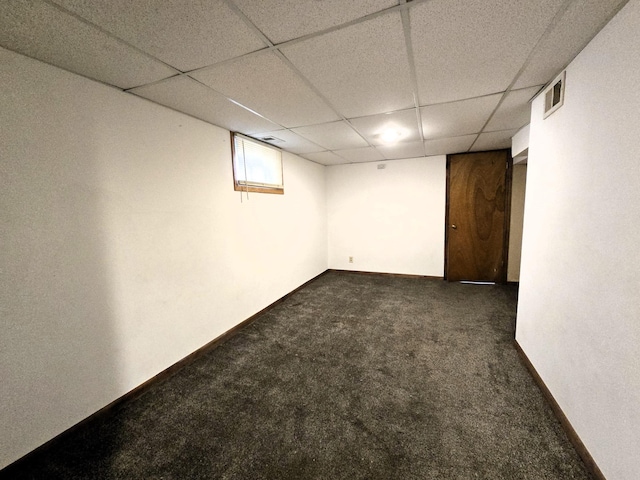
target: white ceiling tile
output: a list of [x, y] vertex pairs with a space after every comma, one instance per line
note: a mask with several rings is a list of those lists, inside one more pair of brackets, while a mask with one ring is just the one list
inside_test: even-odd
[[398, 143], [393, 145], [380, 146], [376, 148], [383, 154], [385, 158], [391, 160], [395, 159], [412, 158], [425, 157], [425, 152], [423, 142], [419, 141], [417, 142]]
[[420, 140], [417, 117], [415, 108], [391, 113], [349, 119], [353, 126], [373, 145], [383, 145], [384, 143], [381, 139], [381, 134], [388, 130], [394, 130], [400, 132], [402, 136], [401, 141], [406, 142]]
[[121, 42], [48, 4], [26, 0], [16, 0], [8, 2], [0, 2], [0, 45], [6, 48], [99, 81], [122, 88], [129, 88], [175, 75], [177, 72], [160, 62], [154, 60]]
[[474, 134], [472, 135], [466, 135], [462, 136], [436, 139], [425, 141], [425, 151], [428, 156], [437, 155], [460, 153], [468, 151], [471, 146], [478, 136], [479, 135]]
[[424, 138], [428, 139], [458, 136], [475, 133], [479, 133], [500, 100], [502, 94], [496, 94], [487, 96], [448, 103], [438, 104], [421, 108]]
[[246, 110], [228, 100], [220, 94], [186, 76], [177, 76], [158, 83], [144, 86], [130, 90], [130, 92], [158, 103], [227, 129], [233, 131], [249, 134], [275, 130], [279, 128], [279, 126]]
[[401, 18], [397, 11], [373, 19], [283, 48], [283, 53], [329, 100], [342, 114], [348, 118], [404, 109], [415, 105], [411, 83]]
[[570, 5], [555, 28], [542, 41], [535, 51], [529, 63], [515, 84], [516, 88], [545, 84], [552, 80], [563, 67], [567, 65], [596, 34], [609, 18], [624, 4], [627, 0], [581, 0]]
[[529, 102], [534, 95], [539, 91], [542, 86], [538, 86], [512, 91], [508, 94], [491, 119], [485, 128], [485, 131], [494, 131], [511, 129], [515, 128], [518, 129], [530, 122], [530, 114], [531, 106]]
[[252, 51], [263, 48], [267, 45], [229, 8], [223, 0], [175, 0], [168, 2], [159, 2], [155, 0], [116, 0], [102, 1], [80, 0], [53, 0], [57, 3], [152, 55], [183, 71], [190, 70], [208, 65]]
[[344, 121], [294, 128], [293, 131], [317, 144], [322, 146], [328, 150], [334, 150], [355, 148], [368, 146], [366, 141], [359, 135]]
[[244, 57], [238, 60], [191, 73], [190, 75], [245, 106], [286, 127], [291, 127], [321, 123], [335, 120], [339, 118], [322, 99], [318, 96], [275, 54], [271, 52]]
[[411, 34], [418, 80], [420, 103], [426, 104], [479, 96], [506, 90], [552, 19], [564, 0], [538, 0], [534, 1], [488, 0], [477, 1], [461, 0], [433, 0], [413, 6], [410, 11]]
[[320, 152], [302, 154], [301, 156], [317, 163], [325, 165], [330, 165], [345, 164], [349, 162], [332, 152], [328, 151]]
[[342, 150], [338, 150], [333, 153], [335, 153], [349, 162], [354, 163], [377, 161], [385, 159], [382, 154], [378, 152], [375, 148], [371, 147], [365, 147], [361, 148], [349, 149]]
[[233, 0], [236, 4], [259, 29], [274, 43], [278, 43], [336, 26], [398, 4], [396, 0], [295, 0]]
[[[288, 130], [276, 130], [278, 131], [264, 132], [259, 135], [255, 135], [255, 137], [289, 152], [299, 154], [324, 151], [325, 149], [294, 133]], [[268, 140], [264, 137], [274, 137], [276, 140]]]
[[485, 151], [499, 149], [511, 148], [511, 139], [519, 129], [513, 129], [511, 130], [499, 131], [480, 134], [477, 140], [470, 150], [471, 152], [480, 151]]

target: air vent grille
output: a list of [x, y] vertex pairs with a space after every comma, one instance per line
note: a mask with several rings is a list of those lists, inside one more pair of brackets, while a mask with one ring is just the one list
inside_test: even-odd
[[564, 101], [566, 71], [564, 71], [557, 77], [556, 77], [549, 87], [545, 90], [544, 95], [545, 103], [544, 118], [546, 118], [557, 110], [563, 105]]
[[264, 136], [266, 137], [261, 137], [260, 140], [270, 143], [284, 143], [284, 140], [278, 138], [273, 136]]

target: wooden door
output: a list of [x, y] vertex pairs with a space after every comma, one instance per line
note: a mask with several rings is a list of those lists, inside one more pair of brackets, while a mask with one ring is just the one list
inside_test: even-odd
[[468, 280], [473, 281], [506, 282], [506, 278], [510, 193], [510, 178], [512, 161], [509, 150], [448, 155], [447, 160], [447, 201], [445, 245], [445, 278], [450, 281]]

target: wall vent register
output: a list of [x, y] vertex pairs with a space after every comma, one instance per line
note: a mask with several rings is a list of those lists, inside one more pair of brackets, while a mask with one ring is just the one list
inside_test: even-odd
[[557, 110], [563, 105], [564, 101], [566, 71], [564, 71], [557, 77], [556, 77], [550, 85], [544, 92], [545, 103], [544, 118], [546, 118]]

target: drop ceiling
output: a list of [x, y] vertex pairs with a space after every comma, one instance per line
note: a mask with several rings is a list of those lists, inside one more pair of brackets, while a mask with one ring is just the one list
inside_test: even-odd
[[[386, 160], [510, 147], [510, 138], [528, 122], [530, 99], [578, 54], [627, 0], [261, 0], [9, 0], [0, 3], [0, 46], [74, 72], [221, 127], [263, 139], [281, 148], [323, 165]], [[398, 134], [396, 143], [385, 143], [382, 134], [390, 128]]]

